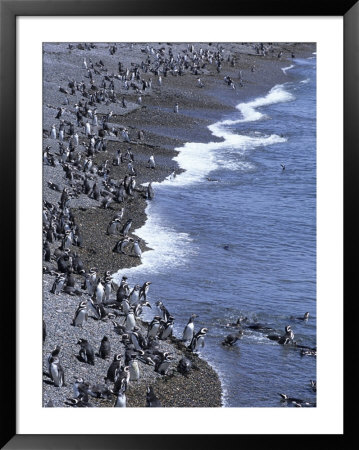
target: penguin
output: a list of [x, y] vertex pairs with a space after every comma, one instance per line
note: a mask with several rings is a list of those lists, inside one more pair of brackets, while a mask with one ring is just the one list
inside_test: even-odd
[[131, 308], [129, 312], [126, 316], [125, 323], [125, 327], [126, 331], [132, 331], [136, 324], [135, 316], [133, 311], [132, 308]]
[[133, 250], [136, 256], [141, 259], [142, 253], [142, 251], [139, 245], [139, 241], [138, 240], [134, 240], [133, 245]]
[[284, 171], [286, 167], [284, 164], [280, 164], [282, 168], [282, 171]]
[[222, 340], [222, 345], [225, 346], [230, 347], [234, 345], [242, 336], [243, 335], [243, 331], [239, 331], [237, 334], [233, 334], [227, 335], [223, 341]]
[[178, 113], [179, 109], [179, 104], [177, 103], [175, 103], [174, 110], [175, 113]]
[[102, 303], [102, 302], [104, 295], [104, 287], [102, 283], [100, 278], [98, 278], [97, 283], [94, 294], [96, 303], [98, 304]]
[[121, 360], [122, 354], [118, 353], [114, 355], [114, 359], [109, 367], [107, 372], [107, 376], [105, 378], [105, 382], [109, 381], [111, 382], [115, 382], [119, 374], [121, 366]]
[[112, 251], [116, 253], [126, 254], [125, 252], [125, 248], [134, 240], [128, 237], [124, 237], [118, 241]]
[[173, 316], [169, 316], [169, 317], [167, 321], [163, 323], [163, 329], [161, 334], [160, 337], [161, 340], [164, 340], [172, 336], [173, 332], [174, 320]]
[[129, 298], [125, 298], [121, 301], [120, 306], [120, 307], [123, 313], [126, 315], [131, 311], [131, 306], [128, 299]]
[[55, 349], [51, 351], [51, 353], [47, 356], [48, 372], [50, 375], [51, 373], [50, 366], [53, 358], [56, 357], [58, 357], [60, 352], [61, 348], [58, 344]]
[[55, 387], [59, 387], [66, 386], [65, 381], [64, 371], [57, 356], [53, 356], [50, 361], [49, 371], [52, 381], [53, 379], [54, 385]]
[[142, 302], [137, 304], [135, 307], [134, 313], [136, 318], [140, 316], [141, 315], [143, 311], [143, 307], [148, 307], [152, 309], [152, 307], [149, 302], [145, 301], [147, 302]]
[[293, 343], [294, 338], [294, 334], [292, 330], [291, 329], [290, 325], [289, 325], [285, 327], [285, 333], [278, 341], [279, 344], [286, 345], [292, 343]]
[[114, 284], [111, 276], [104, 278], [104, 284], [105, 282], [104, 289], [104, 303], [106, 304], [110, 302], [110, 296], [112, 292], [114, 289]]
[[153, 282], [147, 281], [142, 286], [140, 290], [139, 300], [141, 300], [143, 296], [144, 301], [148, 300], [147, 299], [147, 295], [149, 290], [149, 288], [152, 283]]
[[106, 232], [107, 235], [113, 235], [118, 233], [119, 231], [119, 225], [121, 220], [118, 218], [116, 218], [112, 220], [108, 226]]
[[150, 182], [147, 187], [147, 193], [146, 191], [147, 198], [152, 201], [155, 196], [154, 190], [152, 186], [152, 182]]
[[146, 407], [162, 407], [162, 406], [159, 400], [156, 396], [155, 394], [152, 386], [148, 386], [146, 392]]
[[208, 330], [207, 328], [201, 328], [199, 332], [198, 331], [194, 337], [193, 337], [191, 342], [188, 347], [187, 347], [189, 351], [193, 352], [197, 352], [201, 347], [204, 347], [204, 339]]
[[126, 382], [124, 378], [122, 378], [121, 381], [120, 387], [116, 394], [117, 395], [115, 403], [114, 402], [114, 407], [126, 407]]
[[132, 219], [129, 219], [123, 227], [121, 231], [121, 234], [126, 237], [128, 234], [132, 225]]
[[170, 314], [161, 301], [157, 301], [156, 304], [164, 322], [167, 322], [170, 316]]
[[124, 391], [125, 390], [126, 391], [129, 384], [130, 378], [130, 371], [129, 366], [124, 366], [119, 372], [116, 380], [115, 381], [114, 388], [114, 392], [118, 392], [120, 389], [123, 384]]
[[190, 341], [192, 340], [194, 332], [194, 320], [197, 316], [196, 314], [192, 314], [189, 319], [187, 324], [184, 329], [182, 337], [182, 340], [183, 342]]
[[190, 360], [187, 358], [183, 357], [179, 362], [177, 368], [178, 372], [182, 374], [183, 375], [188, 375], [188, 374], [192, 368], [192, 364]]
[[85, 301], [81, 301], [75, 313], [75, 315], [72, 324], [74, 326], [78, 326], [83, 327], [84, 322], [87, 321], [88, 317], [87, 306], [87, 302]]
[[155, 159], [154, 160], [154, 155], [151, 155], [148, 161], [149, 167], [149, 168], [154, 169], [156, 168]]
[[132, 354], [131, 357], [131, 359], [129, 363], [129, 373], [130, 375], [129, 380], [132, 381], [138, 381], [140, 377], [140, 372], [138, 363], [137, 356], [136, 354]]
[[47, 335], [46, 324], [44, 319], [43, 318], [43, 322], [42, 337], [43, 343], [45, 342]]
[[50, 138], [52, 139], [56, 139], [56, 126], [54, 125], [52, 125], [50, 134]]
[[127, 277], [123, 277], [121, 281], [118, 289], [116, 294], [117, 302], [120, 302], [125, 298], [129, 297], [130, 291], [130, 289], [127, 283]]
[[130, 305], [136, 305], [139, 303], [140, 291], [140, 287], [137, 283], [132, 290], [129, 297], [129, 301]]
[[64, 275], [60, 274], [58, 274], [54, 282], [50, 291], [52, 294], [59, 295], [59, 294], [62, 290], [64, 286], [66, 278]]
[[166, 375], [169, 367], [172, 360], [168, 352], [164, 352], [160, 358], [157, 362], [155, 367], [155, 371], [162, 375]]
[[75, 377], [75, 381], [73, 385], [73, 395], [75, 399], [76, 399], [82, 396], [83, 395], [88, 393], [89, 384], [84, 382], [84, 379], [81, 377]]
[[82, 361], [87, 363], [91, 365], [95, 365], [95, 358], [94, 360], [95, 355], [94, 351], [92, 347], [89, 342], [85, 339], [80, 339], [77, 343], [77, 345], [80, 345], [79, 355]]
[[148, 327], [147, 337], [150, 338], [156, 338], [159, 331], [160, 331], [161, 327], [161, 320], [160, 316], [155, 316], [151, 322]]
[[111, 346], [108, 337], [105, 335], [102, 339], [98, 354], [100, 358], [105, 359], [109, 359], [111, 352]]

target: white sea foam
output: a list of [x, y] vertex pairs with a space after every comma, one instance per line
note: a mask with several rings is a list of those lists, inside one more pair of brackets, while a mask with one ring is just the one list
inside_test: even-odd
[[294, 65], [290, 65], [290, 66], [283, 68], [280, 69], [282, 70], [285, 75], [286, 73], [286, 72], [294, 67]]
[[[273, 144], [285, 142], [286, 138], [274, 134], [266, 135], [259, 133], [252, 133], [252, 136], [233, 133], [231, 125], [265, 119], [265, 115], [256, 109], [271, 104], [290, 101], [294, 99], [293, 95], [287, 91], [283, 85], [275, 85], [267, 95], [246, 103], [240, 103], [236, 107], [241, 114], [240, 118], [236, 120], [226, 120], [210, 125], [209, 129], [215, 137], [222, 138], [222, 142], [198, 143], [187, 143], [182, 147], [175, 149], [180, 152], [174, 159], [185, 172], [169, 177], [161, 183], [152, 183], [157, 192], [170, 186], [174, 188], [181, 186], [190, 185], [203, 181], [209, 173], [220, 167], [224, 167], [230, 170], [244, 170], [253, 169], [254, 166], [239, 158], [248, 151], [261, 146], [265, 147]], [[185, 264], [186, 258], [197, 251], [189, 235], [185, 233], [179, 233], [171, 227], [166, 225], [163, 218], [156, 215], [156, 211], [152, 211], [152, 205], [156, 205], [156, 199], [153, 203], [149, 203], [146, 210], [147, 220], [143, 227], [136, 231], [137, 235], [146, 242], [149, 247], [153, 250], [142, 253], [141, 265], [128, 270], [131, 274], [148, 273], [156, 273]], [[160, 198], [160, 193], [156, 198]]]
[[306, 84], [310, 82], [310, 79], [308, 78], [304, 80], [299, 81], [301, 82], [299, 83]]

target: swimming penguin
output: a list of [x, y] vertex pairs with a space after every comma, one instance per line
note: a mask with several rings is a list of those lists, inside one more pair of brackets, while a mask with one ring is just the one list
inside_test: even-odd
[[147, 387], [146, 396], [146, 407], [162, 407], [162, 406], [155, 394], [152, 386], [148, 386], [150, 387]]
[[107, 376], [105, 377], [105, 381], [115, 382], [119, 374], [121, 366], [121, 360], [122, 354], [118, 353], [114, 355], [114, 359], [109, 367], [107, 372]]
[[65, 380], [64, 371], [57, 356], [53, 356], [50, 361], [49, 370], [50, 375], [52, 380], [53, 380], [55, 387], [60, 387], [65, 386]]
[[95, 353], [92, 347], [89, 342], [85, 339], [81, 339], [76, 343], [80, 346], [79, 355], [82, 361], [83, 361], [91, 365], [95, 365], [95, 361], [94, 356], [95, 358]]
[[291, 329], [290, 325], [289, 325], [285, 327], [285, 333], [278, 341], [279, 344], [286, 345], [290, 343], [293, 343], [294, 338], [294, 334], [292, 330]]
[[149, 325], [148, 330], [147, 337], [150, 338], [155, 338], [157, 335], [160, 329], [161, 325], [161, 319], [159, 316], [155, 316]]
[[182, 337], [182, 340], [183, 342], [190, 341], [192, 340], [194, 332], [194, 320], [197, 316], [196, 314], [192, 314], [189, 319], [187, 324], [184, 329]]
[[227, 347], [232, 346], [243, 336], [243, 331], [239, 331], [237, 334], [233, 334], [227, 335], [223, 341], [222, 340], [222, 345]]
[[280, 164], [282, 168], [283, 172], [284, 171], [286, 167], [285, 166], [284, 164]]
[[192, 339], [192, 340], [187, 349], [192, 352], [196, 352], [200, 350], [199, 349], [204, 347], [204, 339], [207, 333], [208, 329], [206, 328], [201, 328]]
[[109, 359], [111, 352], [111, 346], [108, 337], [105, 335], [102, 339], [98, 354], [102, 359]]
[[64, 275], [60, 274], [56, 277], [56, 278], [54, 282], [50, 291], [53, 294], [58, 295], [62, 290], [63, 289], [66, 278]]
[[306, 321], [308, 321], [310, 313], [309, 315], [309, 312], [306, 312], [303, 317], [296, 317], [297, 320]]
[[75, 313], [75, 315], [72, 324], [74, 326], [78, 326], [83, 327], [84, 322], [87, 321], [88, 317], [87, 306], [87, 302], [85, 301], [81, 301]]

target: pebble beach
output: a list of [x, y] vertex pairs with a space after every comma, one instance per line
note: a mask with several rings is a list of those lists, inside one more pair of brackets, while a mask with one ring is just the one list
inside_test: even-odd
[[[125, 354], [127, 345], [122, 333], [117, 332], [114, 322], [122, 324], [123, 314], [116, 300], [116, 283], [105, 308], [107, 315], [99, 319], [90, 314], [83, 327], [72, 326], [76, 309], [81, 301], [90, 299], [90, 293], [83, 286], [85, 278], [91, 268], [95, 268], [98, 277], [104, 277], [105, 273], [126, 275], [126, 269], [142, 264], [131, 243], [137, 240], [142, 254], [150, 249], [136, 232], [146, 223], [146, 206], [151, 199], [148, 193], [148, 184], [181, 174], [182, 170], [173, 159], [178, 153], [175, 149], [189, 142], [211, 142], [221, 139], [213, 136], [208, 127], [218, 117], [232, 111], [238, 103], [265, 93], [274, 85], [286, 81], [284, 67], [288, 67], [294, 57], [305, 57], [313, 52], [313, 44], [272, 43], [45, 43], [43, 48], [43, 198], [45, 215], [43, 233], [48, 251], [43, 262], [43, 318], [47, 329], [43, 345], [43, 406], [64, 407], [74, 406], [73, 382], [80, 377], [92, 386], [102, 386], [113, 390], [113, 383], [107, 383], [104, 378], [115, 354]], [[145, 407], [147, 387], [151, 386], [162, 407], [223, 407], [222, 386], [217, 372], [201, 355], [190, 351], [178, 335], [156, 340], [157, 352], [170, 354], [170, 366], [164, 374], [156, 371], [153, 365], [138, 361], [140, 379], [129, 382], [126, 391], [126, 407]], [[65, 189], [71, 225], [76, 227], [78, 241], [68, 244], [68, 253], [81, 259], [85, 273], [71, 269], [72, 290], [51, 293], [53, 284], [59, 273], [58, 259], [64, 254], [64, 230], [58, 228], [49, 242], [50, 215], [61, 209], [61, 198]], [[104, 335], [109, 338], [111, 352], [108, 360], [96, 356], [92, 366], [79, 358], [79, 339], [86, 339], [97, 353]], [[113, 250], [124, 236], [121, 232], [107, 233], [108, 226], [122, 208], [124, 213], [120, 221], [121, 228], [130, 218], [132, 222], [128, 235], [131, 242], [122, 253]], [[59, 357], [65, 376], [65, 384], [58, 388], [48, 372], [48, 357], [57, 346], [61, 348]], [[116, 401], [116, 391], [106, 396], [91, 396], [85, 406], [113, 407]], [[135, 181], [133, 189], [120, 198], [109, 190], [130, 178]], [[139, 315], [136, 322], [139, 332], [146, 336], [149, 324]], [[147, 298], [152, 316], [158, 315], [155, 298], [151, 298], [151, 287]], [[177, 369], [182, 358], [190, 360], [191, 368], [186, 374]], [[83, 186], [86, 179], [91, 189], [87, 194]], [[60, 137], [59, 126], [62, 122], [65, 134]], [[95, 183], [100, 191], [98, 197], [93, 193]], [[151, 279], [138, 279], [140, 286]], [[150, 157], [155, 159], [155, 167], [151, 167]], [[78, 143], [74, 143], [74, 132], [78, 137]], [[90, 157], [92, 168], [86, 166]], [[51, 133], [55, 125], [56, 137]], [[90, 127], [90, 134], [86, 128], [86, 122]], [[189, 316], [197, 311], [187, 311]], [[185, 64], [177, 64], [185, 58]]]

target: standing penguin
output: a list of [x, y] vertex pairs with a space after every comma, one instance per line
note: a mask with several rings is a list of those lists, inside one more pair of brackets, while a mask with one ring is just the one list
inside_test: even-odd
[[126, 331], [132, 331], [135, 326], [136, 326], [136, 322], [134, 312], [132, 308], [131, 308], [127, 315], [126, 314], [125, 325]]
[[174, 112], [177, 113], [178, 113], [179, 110], [179, 106], [177, 102], [174, 107]]
[[80, 358], [85, 362], [91, 365], [95, 365], [95, 360], [94, 358], [95, 354], [93, 349], [89, 342], [85, 339], [81, 339], [76, 343], [81, 346], [80, 347], [79, 354]]
[[156, 338], [161, 326], [161, 319], [159, 316], [155, 316], [150, 324], [148, 328], [148, 332], [147, 337], [150, 338]]
[[139, 300], [141, 300], [143, 296], [144, 301], [147, 301], [147, 296], [149, 289], [149, 288], [152, 283], [153, 282], [148, 281], [144, 283], [140, 290]]
[[104, 287], [102, 283], [100, 278], [98, 278], [97, 283], [94, 294], [96, 303], [98, 304], [102, 303], [103, 298], [104, 294]]
[[119, 374], [121, 366], [121, 359], [122, 355], [118, 352], [114, 357], [113, 361], [109, 367], [107, 372], [107, 376], [105, 377], [105, 381], [115, 382]]
[[126, 407], [126, 382], [124, 378], [122, 378], [121, 381], [119, 390], [116, 393], [117, 397], [115, 402], [114, 407]]
[[156, 167], [154, 156], [155, 155], [151, 155], [148, 161], [149, 167], [150, 168], [155, 169]]
[[193, 352], [197, 352], [202, 347], [204, 347], [204, 338], [208, 330], [207, 328], [201, 328], [199, 332], [193, 337], [191, 342], [189, 346], [187, 347], [189, 351]]
[[142, 254], [142, 251], [139, 245], [139, 241], [138, 240], [134, 240], [133, 245], [133, 250], [135, 254], [138, 258], [141, 258]]
[[139, 365], [138, 364], [137, 356], [136, 354], [132, 354], [131, 357], [129, 364], [130, 381], [138, 381], [140, 377]]
[[108, 337], [105, 335], [102, 340], [100, 346], [98, 355], [103, 359], [109, 359], [111, 352], [111, 346]]
[[62, 290], [63, 289], [66, 278], [64, 275], [60, 274], [56, 277], [56, 278], [54, 282], [50, 291], [53, 294], [58, 295]]
[[192, 341], [193, 336], [194, 332], [194, 320], [197, 316], [196, 314], [192, 314], [189, 319], [187, 324], [184, 329], [182, 339], [183, 342], [190, 341]]
[[74, 326], [78, 326], [83, 327], [84, 322], [87, 321], [88, 317], [87, 306], [87, 302], [85, 301], [81, 301], [75, 313], [75, 315], [72, 324]]
[[162, 406], [155, 394], [152, 386], [148, 386], [150, 387], [147, 387], [146, 398], [146, 407], [162, 407]]
[[56, 387], [60, 387], [65, 386], [65, 382], [64, 371], [57, 356], [53, 356], [50, 361], [49, 372], [52, 379]]
[[132, 219], [129, 219], [123, 227], [121, 231], [121, 233], [123, 236], [127, 236], [129, 232], [132, 225]]
[[173, 316], [169, 316], [168, 320], [162, 325], [164, 325], [163, 330], [160, 337], [161, 340], [164, 340], [171, 336], [172, 336], [173, 332], [174, 320]]

